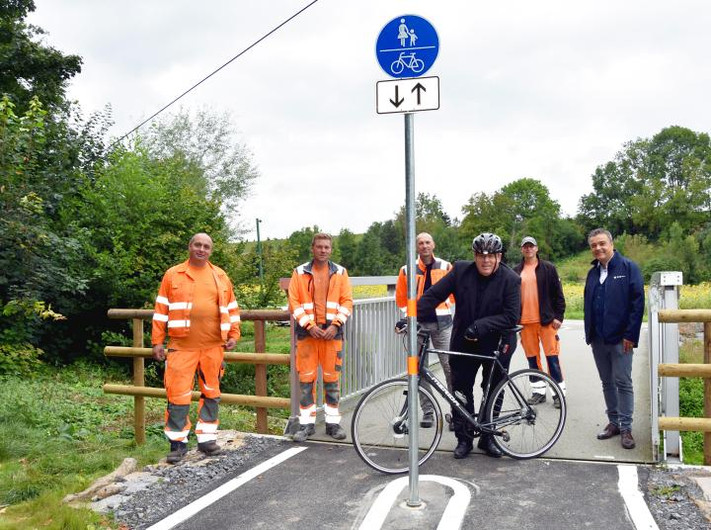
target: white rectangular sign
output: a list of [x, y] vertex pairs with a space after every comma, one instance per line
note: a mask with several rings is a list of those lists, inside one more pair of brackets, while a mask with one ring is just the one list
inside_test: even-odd
[[410, 78], [376, 82], [376, 110], [378, 114], [399, 113], [410, 113], [414, 112], [439, 109], [440, 104], [439, 85], [439, 76]]

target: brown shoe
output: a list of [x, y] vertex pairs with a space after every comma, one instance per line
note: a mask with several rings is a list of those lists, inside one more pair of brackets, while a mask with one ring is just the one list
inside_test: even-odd
[[623, 448], [628, 449], [633, 449], [636, 445], [630, 430], [621, 431], [621, 444]]
[[604, 430], [597, 434], [597, 439], [601, 440], [605, 440], [620, 434], [620, 430], [618, 426], [610, 423], [604, 428]]

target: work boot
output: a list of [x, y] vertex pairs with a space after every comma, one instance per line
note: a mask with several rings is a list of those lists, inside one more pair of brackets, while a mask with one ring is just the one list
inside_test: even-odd
[[556, 395], [557, 396], [553, 396], [553, 404], [554, 408], [559, 409], [561, 408], [560, 398]]
[[496, 444], [495, 444], [491, 435], [483, 435], [480, 439], [478, 443], [478, 448], [482, 450], [489, 456], [496, 458], [500, 458], [503, 454]]
[[453, 455], [455, 459], [462, 459], [466, 457], [473, 449], [473, 445], [471, 441], [465, 440], [459, 440], [457, 445], [454, 451]]
[[527, 399], [527, 403], [531, 405], [537, 405], [545, 402], [546, 400], [546, 394], [534, 393], [531, 398]]
[[215, 456], [221, 453], [221, 447], [213, 440], [201, 443], [198, 443], [198, 451], [202, 452], [207, 456]]
[[621, 438], [621, 444], [623, 448], [628, 449], [633, 449], [636, 445], [633, 437], [630, 430], [624, 430], [620, 432]]
[[428, 410], [424, 412], [420, 422], [420, 427], [425, 428], [431, 428], [434, 424], [434, 413], [432, 410]]
[[315, 433], [315, 428], [314, 424], [307, 424], [305, 425], [300, 425], [299, 429], [293, 436], [293, 441], [298, 442], [304, 442], [307, 438]]
[[332, 423], [326, 423], [326, 434], [337, 440], [342, 440], [346, 438], [346, 433], [344, 429], [338, 424]]
[[181, 461], [187, 452], [188, 451], [186, 442], [170, 441], [170, 448], [171, 450], [168, 454], [166, 458], [166, 462], [171, 464], [175, 464]]

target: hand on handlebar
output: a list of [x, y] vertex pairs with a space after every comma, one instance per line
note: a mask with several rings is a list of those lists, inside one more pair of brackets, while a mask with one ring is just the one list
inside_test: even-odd
[[395, 333], [399, 334], [403, 334], [406, 333], [408, 327], [408, 323], [406, 318], [403, 318], [396, 323], [395, 328]]

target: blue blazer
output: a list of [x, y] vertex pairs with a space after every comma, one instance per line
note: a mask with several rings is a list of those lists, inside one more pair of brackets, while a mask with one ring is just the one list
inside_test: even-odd
[[[607, 344], [616, 344], [626, 339], [632, 342], [636, 348], [638, 344], [644, 309], [644, 284], [641, 272], [637, 264], [621, 255], [615, 250], [613, 256], [608, 264], [608, 274], [605, 284], [605, 307], [603, 327], [604, 331], [603, 341]], [[588, 273], [584, 293], [584, 318], [586, 342], [590, 344], [594, 334], [594, 323], [593, 296], [595, 285], [599, 284], [600, 268], [597, 259], [590, 262], [593, 266]]]

